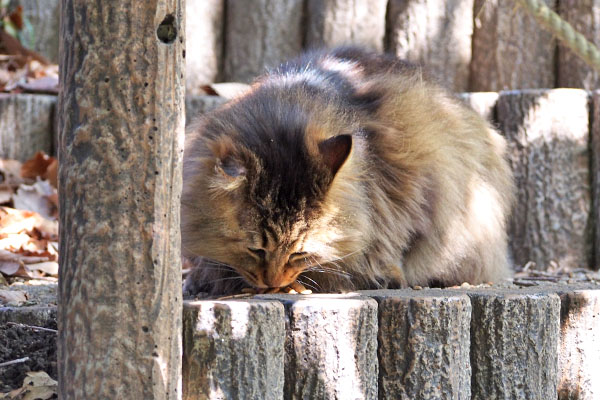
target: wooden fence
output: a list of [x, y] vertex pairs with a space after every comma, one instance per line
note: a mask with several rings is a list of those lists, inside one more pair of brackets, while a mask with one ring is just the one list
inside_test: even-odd
[[[497, 91], [511, 89], [567, 87], [595, 89], [600, 82], [599, 77], [570, 51], [559, 45], [552, 35], [546, 32], [511, 0], [261, 0], [187, 0], [187, 36], [186, 61], [188, 94], [198, 94], [201, 85], [218, 81], [249, 81], [264, 70], [308, 48], [346, 44], [358, 44], [374, 50], [389, 52], [427, 66], [440, 81], [456, 91]], [[52, 60], [58, 61], [58, 0], [20, 0], [35, 29], [34, 47]], [[595, 44], [600, 46], [600, 0], [546, 0], [547, 4]]]

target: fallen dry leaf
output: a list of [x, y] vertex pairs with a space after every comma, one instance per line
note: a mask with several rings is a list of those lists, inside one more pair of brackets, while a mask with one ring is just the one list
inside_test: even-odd
[[34, 51], [30, 50], [26, 48], [20, 43], [18, 39], [12, 36], [6, 32], [2, 29], [0, 29], [0, 42], [4, 50], [4, 54], [15, 55], [27, 57], [32, 59], [44, 65], [49, 65], [50, 63], [47, 59], [40, 54]]
[[45, 372], [41, 371], [35, 372], [27, 372], [27, 375], [24, 380], [21, 388], [12, 391], [8, 393], [8, 397], [4, 396], [6, 398], [24, 400], [46, 400], [57, 394], [58, 387], [58, 383], [54, 380]]
[[31, 277], [28, 271], [25, 269], [24, 264], [18, 262], [4, 261], [0, 261], [0, 273], [7, 276], [20, 277]]
[[6, 290], [0, 289], [0, 303], [5, 305], [10, 303], [12, 305], [19, 305], [24, 302], [27, 301], [27, 297], [26, 292], [19, 290]]
[[[48, 167], [45, 173], [42, 177], [43, 179], [47, 179], [54, 188], [57, 188], [58, 172], [58, 161], [56, 158], [52, 158], [52, 161]], [[55, 195], [58, 197], [58, 194]]]
[[57, 207], [51, 198], [56, 192], [56, 189], [52, 187], [48, 181], [38, 181], [31, 185], [21, 184], [14, 195], [12, 195], [13, 206], [17, 209], [22, 209], [36, 212], [46, 218], [52, 219], [57, 217], [58, 213]]
[[0, 237], [2, 237], [0, 240], [0, 249], [3, 249], [11, 251], [16, 251], [20, 249], [28, 243], [32, 238], [26, 233], [7, 233], [9, 234], [0, 233]]
[[50, 165], [56, 161], [55, 157], [51, 157], [39, 150], [33, 157], [23, 163], [21, 167], [20, 174], [22, 178], [34, 180], [39, 177], [42, 178], [45, 176]]
[[39, 230], [43, 235], [43, 237], [48, 239], [53, 238], [57, 238], [58, 234], [58, 222], [44, 218], [38, 213], [26, 210], [20, 210], [13, 208], [0, 206], [0, 238], [2, 234], [14, 234], [33, 231], [35, 229]]
[[0, 159], [0, 184], [5, 187], [15, 187], [19, 185], [25, 181], [21, 177], [21, 169], [22, 165], [20, 161], [15, 160], [5, 159]]
[[25, 265], [25, 268], [30, 272], [38, 271], [50, 275], [58, 275], [59, 264], [55, 261], [48, 261], [44, 262], [29, 264]]
[[0, 29], [0, 45], [3, 53], [0, 57], [0, 90], [7, 92], [18, 93], [26, 92], [39, 93], [47, 93], [56, 94], [58, 91], [58, 66], [51, 63], [39, 54], [22, 46], [17, 39]]
[[24, 264], [34, 264], [49, 261], [49, 257], [41, 256], [31, 256], [19, 254], [5, 250], [0, 248], [0, 261], [17, 262], [21, 262]]
[[30, 211], [13, 209], [8, 207], [0, 207], [0, 273], [6, 276], [15, 276], [27, 278], [45, 277], [49, 275], [57, 275], [58, 271], [58, 255], [57, 248], [58, 222], [46, 219], [37, 213]]
[[10, 189], [0, 188], [0, 204], [6, 204], [10, 202], [12, 197], [13, 192], [14, 193], [12, 189]]
[[17, 82], [16, 87], [21, 89], [26, 92], [33, 93], [59, 94], [58, 93], [59, 82], [58, 77], [50, 76], [46, 76], [39, 78], [35, 79], [31, 79], [26, 82]]

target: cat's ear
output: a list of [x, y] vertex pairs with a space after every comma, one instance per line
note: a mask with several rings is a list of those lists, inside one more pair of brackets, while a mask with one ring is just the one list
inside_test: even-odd
[[348, 157], [352, 148], [352, 136], [349, 134], [340, 135], [334, 136], [319, 143], [318, 147], [325, 165], [329, 168], [333, 175], [335, 175], [339, 169], [344, 163]]
[[229, 193], [240, 187], [246, 180], [246, 174], [247, 170], [241, 162], [235, 158], [230, 156], [222, 159], [217, 158], [215, 164], [215, 172], [211, 180], [210, 187], [214, 195]]
[[217, 159], [215, 167], [219, 173], [221, 173], [225, 176], [233, 179], [243, 177], [246, 175], [246, 169], [240, 161], [235, 159], [232, 157], [227, 157], [223, 159]]

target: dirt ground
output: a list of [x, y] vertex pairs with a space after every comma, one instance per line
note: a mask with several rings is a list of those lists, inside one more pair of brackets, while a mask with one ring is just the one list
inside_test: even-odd
[[[47, 331], [43, 331], [24, 326], [18, 325], [2, 324], [0, 327], [0, 363], [23, 358], [28, 357], [28, 361], [2, 367], [0, 367], [0, 392], [6, 392], [21, 387], [27, 372], [34, 371], [46, 371], [53, 379], [57, 379], [57, 374], [56, 333]], [[56, 323], [47, 326], [47, 328], [56, 329]]]
[[[27, 292], [28, 301], [17, 306], [0, 306], [0, 394], [20, 387], [27, 372], [45, 371], [53, 379], [57, 379], [57, 362], [56, 343], [57, 339], [56, 308], [56, 283], [30, 281], [22, 284], [11, 285], [11, 289]], [[9, 365], [1, 366], [4, 363], [22, 359], [28, 357], [26, 361]]]

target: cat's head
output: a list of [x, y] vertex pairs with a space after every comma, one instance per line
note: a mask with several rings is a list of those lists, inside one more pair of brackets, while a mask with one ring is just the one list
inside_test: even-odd
[[249, 283], [257, 288], [282, 287], [294, 282], [300, 273], [341, 257], [356, 249], [345, 228], [351, 226], [352, 211], [344, 210], [339, 194], [349, 190], [343, 179], [353, 151], [352, 124], [341, 116], [332, 123], [326, 116], [327, 110], [304, 104], [295, 97], [274, 99], [250, 96], [219, 111], [204, 119], [192, 134], [186, 145], [182, 207], [182, 238], [184, 254], [202, 256], [230, 266]]

